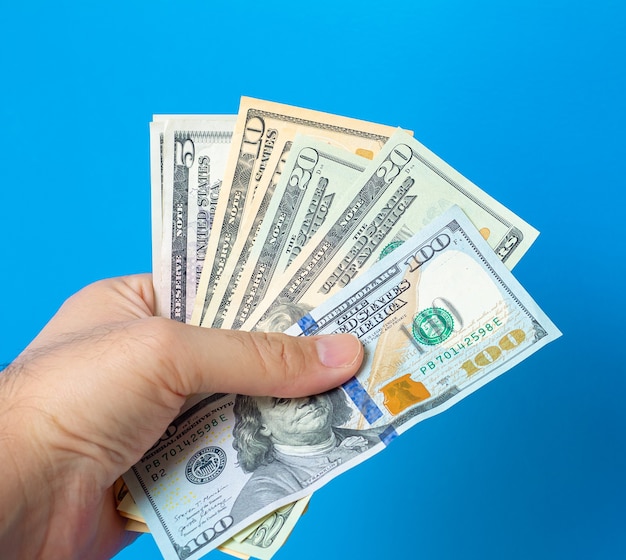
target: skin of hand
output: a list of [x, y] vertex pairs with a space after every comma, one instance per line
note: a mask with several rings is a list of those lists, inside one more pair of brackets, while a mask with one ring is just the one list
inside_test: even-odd
[[0, 482], [0, 547], [3, 559], [18, 558], [109, 558], [133, 540], [135, 534], [124, 531], [125, 520], [117, 513], [112, 488], [114, 481], [140, 459], [145, 451], [161, 436], [190, 394], [219, 392], [294, 397], [316, 394], [336, 387], [356, 373], [363, 358], [363, 347], [356, 337], [346, 334], [315, 337], [292, 337], [277, 333], [257, 333], [201, 328], [154, 316], [155, 303], [151, 275], [135, 275], [96, 282], [69, 298], [23, 353], [0, 375], [0, 451], [4, 466]]

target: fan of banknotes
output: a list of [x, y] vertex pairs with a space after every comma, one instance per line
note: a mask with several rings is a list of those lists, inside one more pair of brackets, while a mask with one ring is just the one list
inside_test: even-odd
[[128, 519], [128, 530], [152, 532], [165, 559], [197, 559], [216, 548], [240, 558], [271, 558], [283, 544], [308, 505], [312, 492], [380, 451], [417, 422], [446, 409], [561, 335], [555, 326], [509, 272], [536, 239], [538, 232], [414, 139], [412, 131], [252, 98], [242, 97], [238, 115], [156, 115], [150, 127], [153, 236], [153, 273], [159, 315], [205, 327], [286, 332], [295, 336], [348, 332], [358, 336], [365, 348], [364, 364], [357, 375], [337, 390], [307, 399], [276, 399], [223, 394], [193, 396], [160, 440], [118, 482], [116, 493], [120, 513]]

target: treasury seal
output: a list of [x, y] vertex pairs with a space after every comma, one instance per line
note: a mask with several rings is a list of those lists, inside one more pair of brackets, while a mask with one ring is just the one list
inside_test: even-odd
[[392, 252], [398, 247], [404, 243], [404, 241], [400, 240], [395, 240], [397, 241], [393, 241], [385, 246], [381, 252], [380, 252], [378, 260], [380, 260]]
[[226, 453], [221, 448], [212, 446], [206, 447], [198, 451], [189, 459], [185, 468], [185, 474], [187, 479], [194, 484], [205, 484], [215, 479], [224, 471], [226, 463]]
[[447, 310], [437, 307], [432, 307], [422, 311], [414, 318], [412, 328], [413, 335], [416, 341], [428, 345], [434, 345], [439, 344], [449, 338], [454, 328], [454, 320], [451, 314]]

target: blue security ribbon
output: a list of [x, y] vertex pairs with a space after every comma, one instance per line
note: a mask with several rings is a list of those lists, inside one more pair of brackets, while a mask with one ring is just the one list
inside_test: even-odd
[[398, 435], [395, 429], [392, 425], [389, 425], [379, 436], [381, 440], [385, 445], [389, 445]]
[[313, 317], [309, 314], [308, 314], [299, 319], [297, 323], [305, 336], [309, 335], [312, 331], [317, 329], [318, 325]]
[[372, 424], [384, 415], [383, 414], [374, 401], [355, 377], [354, 377], [346, 382], [342, 386], [348, 395], [352, 400], [356, 406], [371, 425]]

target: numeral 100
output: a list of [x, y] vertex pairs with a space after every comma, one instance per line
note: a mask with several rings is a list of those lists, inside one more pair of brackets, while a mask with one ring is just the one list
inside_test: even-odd
[[502, 337], [496, 346], [490, 346], [481, 351], [472, 359], [468, 360], [461, 365], [461, 368], [465, 370], [468, 376], [472, 376], [478, 372], [483, 368], [492, 364], [501, 357], [503, 353], [514, 349], [522, 343], [526, 337], [525, 332], [521, 329], [515, 329]]

